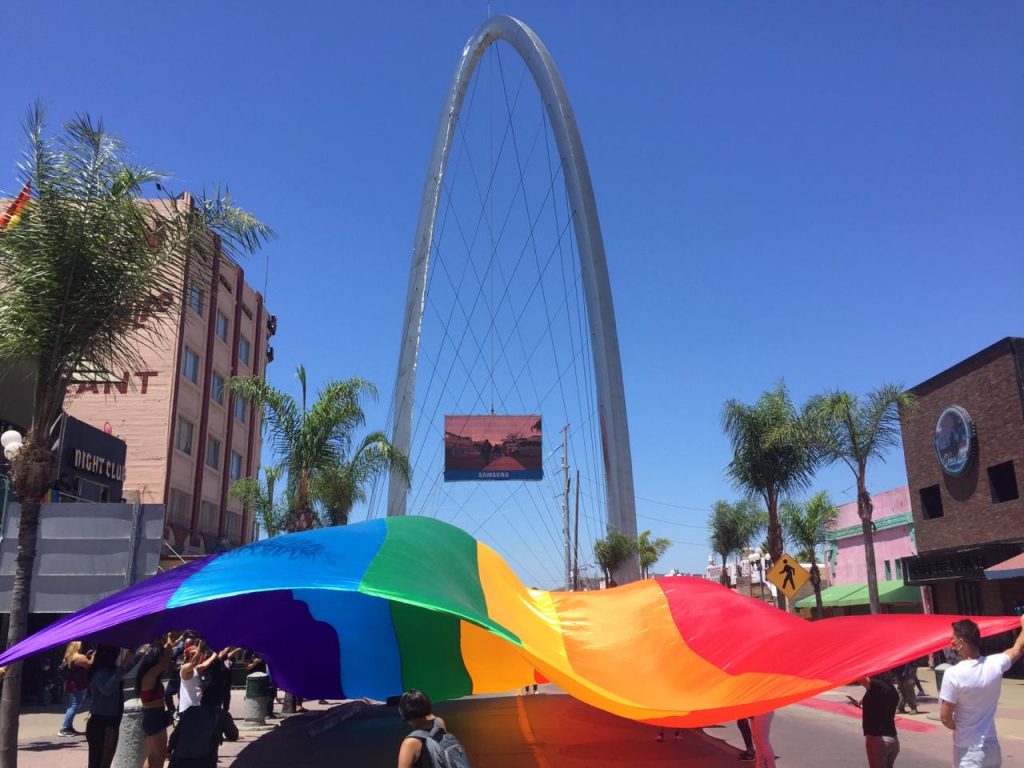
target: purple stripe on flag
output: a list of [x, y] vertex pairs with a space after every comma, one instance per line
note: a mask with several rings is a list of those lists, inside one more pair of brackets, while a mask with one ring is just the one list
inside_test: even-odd
[[8, 664], [52, 647], [89, 637], [109, 628], [164, 610], [169, 600], [187, 579], [220, 555], [212, 555], [152, 577], [107, 597], [88, 607], [66, 617], [27, 638], [0, 655], [0, 665]]
[[[215, 651], [231, 645], [254, 651], [267, 661], [276, 684], [295, 695], [307, 698], [344, 698], [339, 640], [336, 630], [330, 624], [314, 619], [307, 604], [288, 590], [249, 593], [163, 610], [96, 633], [89, 639], [132, 649], [167, 632], [194, 629]], [[388, 695], [402, 692], [389, 690]]]

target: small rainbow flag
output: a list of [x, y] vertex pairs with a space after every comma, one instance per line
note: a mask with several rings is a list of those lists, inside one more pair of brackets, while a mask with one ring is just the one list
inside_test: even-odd
[[13, 227], [19, 221], [30, 198], [30, 194], [31, 182], [26, 182], [21, 192], [0, 217], [0, 231]]

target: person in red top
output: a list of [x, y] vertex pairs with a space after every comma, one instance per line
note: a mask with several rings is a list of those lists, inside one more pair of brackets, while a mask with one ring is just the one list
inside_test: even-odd
[[82, 642], [74, 641], [67, 646], [62, 665], [67, 671], [65, 682], [65, 692], [68, 697], [68, 705], [61, 728], [57, 736], [66, 737], [82, 735], [82, 733], [74, 729], [73, 722], [75, 716], [81, 706], [88, 688], [88, 671], [92, 663], [93, 653], [86, 654], [82, 653]]
[[144, 768], [163, 768], [167, 758], [169, 714], [164, 706], [164, 687], [160, 679], [172, 661], [172, 650], [175, 644], [169, 632], [162, 643], [154, 643], [144, 653], [137, 672], [136, 689], [142, 705], [142, 726], [147, 738], [148, 754]]

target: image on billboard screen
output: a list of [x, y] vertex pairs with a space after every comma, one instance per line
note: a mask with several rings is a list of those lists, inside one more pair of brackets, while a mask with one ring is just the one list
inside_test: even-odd
[[445, 453], [444, 478], [445, 482], [484, 480], [543, 480], [541, 416], [535, 415], [446, 415], [445, 420]]

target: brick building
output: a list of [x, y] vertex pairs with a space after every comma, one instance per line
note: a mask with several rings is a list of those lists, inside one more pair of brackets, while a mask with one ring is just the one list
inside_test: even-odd
[[69, 386], [66, 407], [70, 414], [94, 425], [110, 424], [110, 431], [128, 444], [123, 491], [127, 500], [166, 505], [164, 541], [174, 553], [197, 555], [249, 542], [253, 537], [253, 523], [239, 503], [228, 498], [229, 487], [237, 479], [258, 474], [261, 448], [260, 411], [228, 392], [224, 383], [231, 376], [263, 375], [274, 353], [268, 342], [276, 330], [276, 319], [268, 314], [261, 295], [246, 284], [242, 267], [225, 257], [214, 239], [209, 257], [192, 257], [178, 285], [184, 311], [154, 327], [148, 324], [137, 340], [141, 364], [137, 370], [121, 370], [95, 376], [86, 375]]
[[1024, 578], [1006, 578], [1016, 572], [995, 567], [1024, 552], [1024, 499], [1020, 497], [1019, 479], [1024, 468], [1024, 339], [1007, 337], [911, 389], [920, 400], [913, 411], [901, 414], [902, 432], [918, 555], [904, 560], [907, 584], [930, 587], [934, 612], [971, 615], [1005, 615], [1024, 610]]

